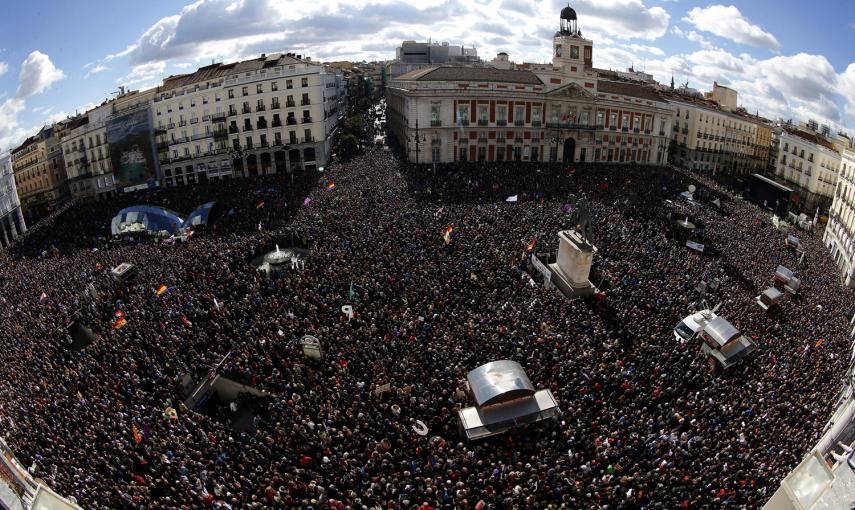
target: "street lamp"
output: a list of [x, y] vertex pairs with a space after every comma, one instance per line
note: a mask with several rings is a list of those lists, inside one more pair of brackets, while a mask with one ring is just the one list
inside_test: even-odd
[[408, 136], [407, 139], [409, 143], [415, 141], [416, 147], [416, 155], [415, 162], [419, 164], [420, 142], [426, 142], [426, 138], [423, 133], [420, 139], [419, 134], [419, 124], [418, 119], [416, 119], [415, 128], [415, 137], [413, 138]]

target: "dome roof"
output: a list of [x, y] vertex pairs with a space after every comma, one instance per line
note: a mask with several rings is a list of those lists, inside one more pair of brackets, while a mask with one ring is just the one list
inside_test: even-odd
[[575, 10], [568, 5], [567, 7], [563, 8], [561, 12], [560, 19], [573, 21], [577, 20], [577, 16]]

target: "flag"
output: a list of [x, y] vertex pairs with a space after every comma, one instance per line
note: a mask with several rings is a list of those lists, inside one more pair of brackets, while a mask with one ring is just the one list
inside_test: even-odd
[[138, 445], [142, 442], [142, 435], [139, 430], [135, 424], [132, 424], [132, 432], [135, 443]]
[[220, 306], [216, 298], [214, 298], [214, 304], [216, 308], [219, 312], [220, 309]]
[[820, 339], [818, 339], [815, 343], [815, 348], [822, 346], [825, 341], [824, 337]]
[[184, 325], [189, 328], [193, 327], [192, 326], [192, 322], [190, 321], [182, 314], [181, 316], [181, 320]]
[[310, 197], [306, 197], [303, 202], [303, 206], [307, 206], [308, 204], [312, 202], [312, 198]]
[[170, 292], [176, 288], [174, 286], [168, 287], [165, 285], [160, 285], [156, 291], [156, 295], [159, 297]]
[[526, 247], [526, 252], [529, 253], [533, 252], [535, 248], [537, 242], [536, 238], [532, 238]]
[[263, 199], [261, 200], [259, 200], [256, 204], [256, 209], [260, 209], [264, 207], [265, 205], [265, 203]]
[[514, 195], [506, 198], [506, 202], [517, 202], [518, 200], [518, 195]]
[[452, 225], [448, 225], [445, 230], [443, 235], [443, 239], [446, 245], [450, 244], [452, 239], [450, 235], [453, 230], [453, 226]]
[[120, 317], [114, 322], [113, 327], [115, 330], [119, 330], [127, 324], [127, 320], [123, 317]]
[[699, 252], [703, 252], [704, 250], [704, 246], [703, 244], [691, 241], [686, 241], [686, 247], [695, 250]]
[[334, 182], [332, 181], [331, 181], [326, 185], [326, 189], [329, 191], [334, 190], [336, 186]]
[[117, 310], [116, 310], [114, 314], [117, 319], [125, 317], [125, 315], [123, 311], [119, 309]]

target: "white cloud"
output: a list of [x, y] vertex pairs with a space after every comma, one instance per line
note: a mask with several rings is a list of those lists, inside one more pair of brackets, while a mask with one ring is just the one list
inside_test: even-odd
[[848, 121], [847, 123], [851, 125], [855, 125], [855, 63], [850, 63], [845, 71], [838, 76], [838, 91], [843, 97], [845, 101], [844, 110]]
[[698, 29], [733, 41], [742, 44], [775, 50], [779, 50], [781, 46], [775, 37], [758, 26], [750, 22], [742, 14], [736, 6], [713, 5], [703, 8], [696, 7], [689, 11], [683, 20], [693, 25]]
[[[671, 17], [664, 8], [657, 6], [649, 7], [641, 0], [578, 0], [572, 3], [579, 17], [580, 28], [584, 34], [586, 30], [597, 30], [622, 39], [637, 38], [641, 39], [654, 40], [664, 35], [667, 31]], [[553, 0], [551, 4], [553, 12], [557, 13], [567, 3], [561, 0]]]
[[17, 92], [16, 97], [24, 99], [34, 95], [41, 94], [55, 82], [64, 78], [65, 74], [52, 63], [49, 56], [39, 51], [33, 51], [22, 64], [19, 78], [20, 80]]
[[676, 35], [697, 43], [704, 49], [712, 49], [716, 47], [707, 40], [700, 34], [694, 30], [684, 31], [679, 27], [675, 25], [672, 29], [672, 33]]
[[131, 86], [161, 78], [166, 68], [166, 62], [160, 61], [158, 62], [150, 62], [134, 66], [130, 73], [117, 79], [115, 83], [122, 85]]
[[[110, 68], [105, 65], [101, 64], [96, 64], [92, 67], [91, 67], [84, 77], [84, 78], [88, 78], [92, 75], [97, 74], [110, 69]], [[89, 64], [86, 65], [89, 66]]]
[[0, 76], [4, 75], [8, 70], [8, 65], [4, 62], [0, 61]]

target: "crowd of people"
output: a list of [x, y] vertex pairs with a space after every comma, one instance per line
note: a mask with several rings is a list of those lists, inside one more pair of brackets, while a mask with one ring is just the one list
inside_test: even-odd
[[[542, 163], [473, 163], [414, 168], [377, 147], [349, 162], [329, 164], [325, 172], [237, 180], [73, 205], [0, 257], [0, 433], [35, 475], [85, 508], [307, 508], [318, 509], [573, 508], [646, 509], [760, 507], [814, 444], [829, 417], [850, 358], [851, 292], [843, 288], [818, 233], [799, 234], [807, 253], [802, 263], [761, 210], [703, 177], [661, 168], [624, 165], [567, 166]], [[471, 404], [464, 385], [467, 371], [499, 358], [519, 361], [537, 388], [551, 388], [563, 412], [560, 418], [468, 443], [458, 428], [456, 411]], [[556, 253], [558, 231], [572, 227], [568, 197], [587, 199], [591, 210], [589, 237], [598, 249], [595, 268], [605, 293], [592, 300], [571, 300], [543, 286], [528, 266], [529, 253]], [[210, 199], [219, 202], [220, 217], [185, 243], [119, 242], [109, 239], [109, 220], [122, 206], [143, 202], [185, 212]], [[696, 343], [677, 342], [672, 331], [679, 319], [701, 307], [702, 298], [759, 346], [742, 364], [724, 373], [710, 373]], [[236, 431], [225, 421], [183, 406], [182, 376], [204, 381], [212, 371], [272, 395], [250, 430]], [[304, 265], [264, 274], [249, 262], [282, 239], [300, 239], [308, 250]], [[768, 314], [751, 301], [766, 287], [778, 263], [794, 269], [804, 286]], [[704, 239], [713, 253], [697, 253], [668, 236], [668, 212], [690, 215], [705, 225]], [[691, 183], [707, 188], [723, 203], [721, 208], [691, 206], [677, 197]], [[70, 348], [68, 325], [75, 321], [88, 325], [99, 339], [80, 350]], [[135, 282], [125, 286], [110, 278], [109, 269], [125, 261], [139, 268]], [[323, 360], [306, 359], [298, 341], [307, 333], [321, 340]], [[716, 280], [718, 287], [703, 297], [694, 290], [699, 282]], [[428, 427], [426, 436], [415, 432], [416, 419]], [[352, 319], [340, 311], [345, 304], [354, 307]]]

